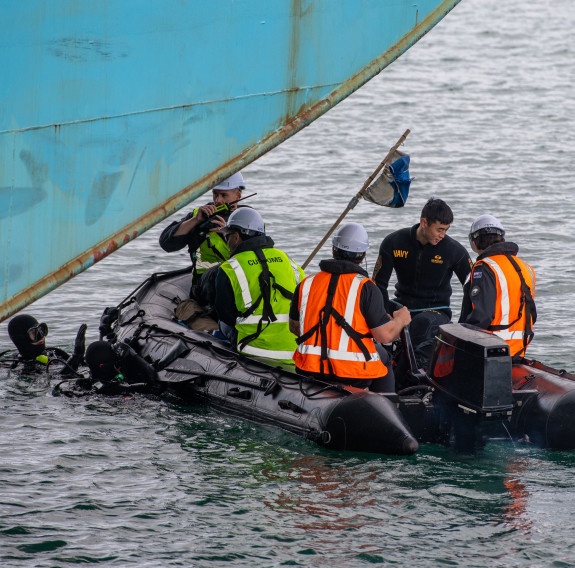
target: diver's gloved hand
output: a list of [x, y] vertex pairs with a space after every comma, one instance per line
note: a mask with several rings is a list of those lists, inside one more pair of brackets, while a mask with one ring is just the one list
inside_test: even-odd
[[82, 324], [79, 328], [76, 337], [74, 347], [73, 355], [78, 355], [81, 357], [83, 357], [85, 353], [85, 335], [87, 328], [87, 324]]
[[85, 352], [85, 335], [87, 328], [87, 324], [82, 324], [79, 328], [76, 336], [73, 353], [66, 362], [67, 364], [62, 373], [63, 376], [69, 375], [75, 373], [83, 360]]
[[157, 372], [154, 367], [143, 358], [132, 346], [125, 342], [116, 342], [112, 347], [118, 362], [127, 379], [132, 382], [136, 381], [143, 382], [150, 384], [157, 380]]
[[128, 358], [138, 357], [136, 352], [128, 343], [124, 342], [117, 342], [112, 344], [112, 348], [119, 362], [120, 362]]
[[119, 311], [117, 307], [106, 307], [100, 319], [99, 332], [101, 341], [105, 337], [110, 337], [112, 333], [112, 327], [113, 323], [118, 319]]

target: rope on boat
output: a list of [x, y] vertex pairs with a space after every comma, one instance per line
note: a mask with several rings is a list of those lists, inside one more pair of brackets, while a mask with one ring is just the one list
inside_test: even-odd
[[[205, 347], [217, 355], [233, 358], [229, 369], [240, 365], [245, 371], [253, 373], [261, 380], [269, 381], [270, 377], [260, 376], [248, 367], [251, 360], [243, 360], [243, 356], [224, 347], [217, 346], [212, 341], [194, 339], [187, 336], [182, 332], [177, 333], [154, 324], [141, 323], [131, 341], [141, 339], [146, 341], [152, 337], [152, 333], [157, 337], [177, 337], [185, 342], [201, 347]], [[327, 391], [334, 390], [341, 394], [350, 395], [351, 393], [342, 385], [337, 385], [320, 381], [315, 378], [303, 376], [295, 373], [293, 382], [287, 377], [278, 375], [271, 371], [273, 380], [285, 388], [298, 388], [304, 397], [310, 399], [315, 398]], [[216, 378], [224, 378], [233, 379], [225, 375], [219, 375], [205, 370], [205, 376], [212, 376]], [[309, 389], [304, 389], [304, 382], [312, 384]], [[146, 335], [140, 335], [144, 328], [148, 328]], [[310, 393], [312, 387], [320, 387], [315, 391]], [[272, 393], [274, 389], [270, 387], [268, 395]], [[165, 369], [180, 372], [183, 370]], [[254, 384], [249, 384], [255, 388], [259, 388]], [[195, 374], [200, 377], [200, 372]], [[195, 372], [189, 372], [192, 376]]]

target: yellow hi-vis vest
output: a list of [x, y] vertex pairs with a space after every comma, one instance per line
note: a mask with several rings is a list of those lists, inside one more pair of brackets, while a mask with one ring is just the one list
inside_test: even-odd
[[[254, 251], [244, 251], [233, 256], [220, 267], [227, 275], [232, 285], [236, 306], [240, 314], [237, 318], [235, 327], [238, 333], [237, 344], [238, 351], [245, 354], [275, 359], [291, 364], [293, 354], [296, 348], [296, 337], [289, 331], [289, 314], [291, 299], [297, 285], [305, 276], [304, 271], [284, 253], [276, 248], [265, 248]], [[268, 268], [262, 267], [262, 258]], [[269, 269], [269, 279], [265, 276]]]
[[[209, 268], [218, 264], [230, 258], [230, 251], [224, 238], [220, 233], [213, 231], [207, 233], [206, 237], [202, 242], [199, 248], [192, 254], [196, 256], [196, 261], [195, 265], [197, 274], [202, 274]], [[193, 213], [196, 216], [199, 208], [196, 208]]]

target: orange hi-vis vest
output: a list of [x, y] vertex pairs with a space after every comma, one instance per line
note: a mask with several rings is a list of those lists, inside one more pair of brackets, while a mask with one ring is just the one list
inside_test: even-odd
[[533, 336], [532, 327], [536, 317], [535, 305], [533, 300], [535, 293], [535, 274], [532, 267], [517, 257], [511, 255], [500, 254], [483, 258], [475, 264], [474, 269], [481, 263], [488, 265], [495, 275], [497, 290], [497, 298], [494, 319], [487, 329], [508, 343], [511, 356], [520, 355], [524, 356], [526, 348]]
[[360, 299], [362, 287], [371, 279], [356, 273], [342, 274], [333, 274], [323, 271], [304, 279], [300, 287], [299, 300], [300, 326], [301, 334], [297, 341], [298, 347], [293, 357], [296, 366], [303, 371], [333, 375], [339, 378], [362, 379], [372, 379], [386, 376], [387, 370], [376, 350], [370, 331], [360, 309]]

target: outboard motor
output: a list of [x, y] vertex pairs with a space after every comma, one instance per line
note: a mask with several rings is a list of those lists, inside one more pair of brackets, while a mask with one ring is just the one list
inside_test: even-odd
[[507, 343], [494, 335], [465, 324], [445, 324], [440, 327], [440, 332], [435, 341], [429, 372], [429, 379], [435, 390], [434, 401], [438, 405], [441, 416], [441, 422], [449, 435], [449, 441], [457, 451], [472, 452], [482, 446], [485, 434], [490, 433], [510, 418], [514, 405], [512, 382], [512, 360]]

